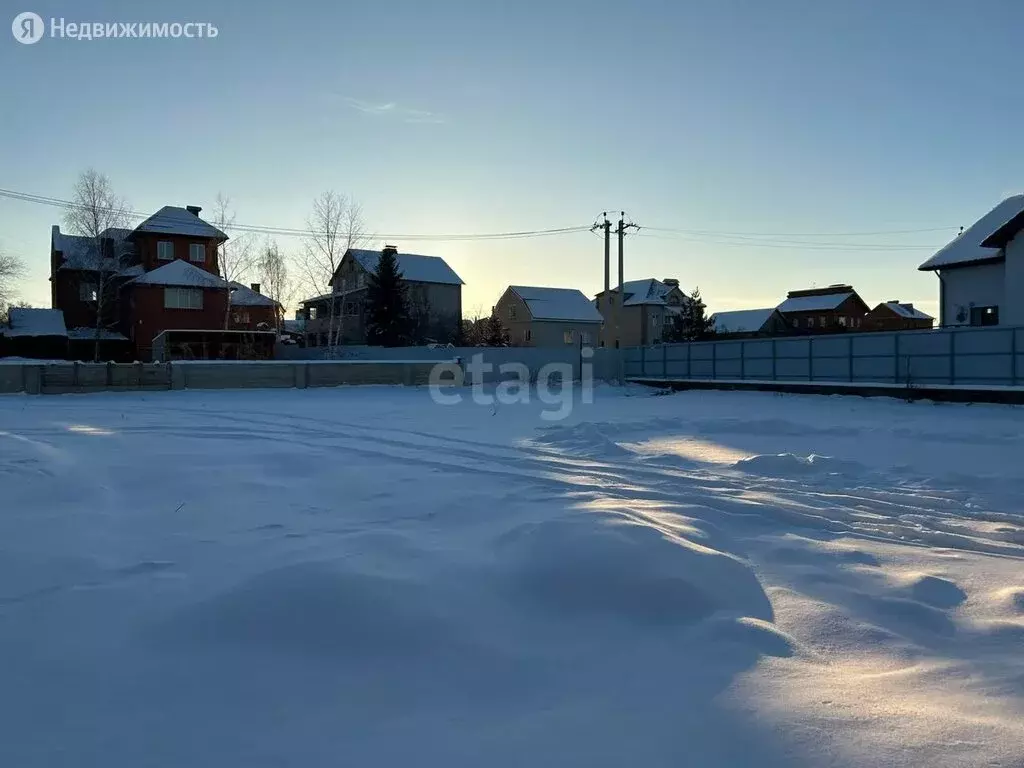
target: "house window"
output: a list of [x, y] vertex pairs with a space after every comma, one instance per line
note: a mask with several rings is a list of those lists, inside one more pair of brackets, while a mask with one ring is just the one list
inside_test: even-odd
[[845, 316], [841, 316], [838, 318], [838, 322], [841, 327], [846, 327], [847, 325], [847, 319]]
[[79, 296], [81, 301], [89, 302], [93, 302], [97, 301], [98, 295], [98, 290], [97, 283], [89, 281], [90, 282], [83, 282], [79, 284]]
[[826, 326], [827, 322], [827, 317], [825, 316], [820, 316], [819, 319], [820, 325], [823, 329]]
[[248, 324], [250, 321], [250, 316], [248, 312], [237, 312], [233, 314], [233, 321], [237, 324]]
[[656, 315], [652, 315], [651, 318], [651, 323], [652, 327], [657, 327], [659, 323], [659, 317]]
[[158, 241], [157, 246], [157, 256], [159, 260], [172, 260], [174, 257], [174, 249], [172, 241]]
[[999, 320], [998, 311], [998, 306], [987, 306], [983, 307], [971, 307], [970, 324], [973, 326], [989, 326], [998, 325]]
[[524, 342], [530, 342], [532, 339], [532, 334], [530, 329], [526, 329], [523, 333], [523, 338]]
[[581, 332], [581, 343], [584, 345], [591, 345], [591, 334], [588, 332]]
[[807, 320], [807, 327], [809, 328], [813, 328], [815, 324], [815, 321], [814, 317], [808, 317]]
[[510, 304], [508, 313], [510, 321], [515, 321], [517, 318], [516, 306]]
[[565, 344], [574, 344], [574, 331], [571, 329], [566, 329], [563, 335]]
[[203, 309], [203, 293], [201, 289], [193, 288], [184, 288], [168, 287], [164, 289], [164, 307], [178, 309]]
[[205, 261], [205, 249], [202, 243], [191, 243], [189, 247], [189, 258], [191, 262], [204, 263]]

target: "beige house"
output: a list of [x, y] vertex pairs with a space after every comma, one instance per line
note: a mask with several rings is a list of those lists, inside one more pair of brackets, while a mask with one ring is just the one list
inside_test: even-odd
[[[347, 249], [331, 280], [332, 293], [304, 300], [300, 310], [307, 346], [322, 346], [328, 344], [328, 334], [331, 327], [341, 344], [366, 344], [366, 294], [370, 276], [375, 274], [382, 252], [363, 249]], [[407, 288], [416, 342], [451, 342], [457, 337], [462, 315], [461, 293], [463, 281], [441, 257], [398, 253], [394, 247], [386, 246], [384, 250], [393, 250], [404, 283]], [[335, 320], [331, 324], [332, 305]]]
[[601, 346], [615, 346], [615, 325], [617, 316], [621, 310], [621, 330], [618, 335], [623, 347], [657, 344], [663, 340], [665, 326], [670, 325], [689, 298], [680, 290], [678, 279], [657, 280], [652, 278], [625, 282], [623, 286], [624, 301], [619, 302], [617, 286], [606, 293], [602, 291], [595, 300], [598, 311], [606, 320], [600, 339]]
[[509, 286], [493, 308], [493, 315], [497, 317], [508, 334], [510, 344], [514, 346], [590, 346], [597, 342], [603, 318], [592, 303], [581, 291], [575, 289], [523, 286]]

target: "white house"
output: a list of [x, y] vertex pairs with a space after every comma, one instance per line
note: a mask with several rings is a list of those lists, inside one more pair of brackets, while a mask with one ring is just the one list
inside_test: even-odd
[[1004, 200], [919, 267], [923, 271], [935, 271], [939, 279], [940, 326], [969, 325], [1024, 325], [1024, 195], [1017, 195]]

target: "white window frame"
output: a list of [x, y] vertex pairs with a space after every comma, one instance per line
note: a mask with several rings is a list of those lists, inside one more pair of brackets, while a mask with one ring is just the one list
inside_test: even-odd
[[[206, 259], [206, 255], [205, 246], [201, 243], [189, 243], [189, 260], [194, 263], [205, 263]], [[199, 254], [199, 258], [196, 258], [197, 248]]]
[[172, 309], [203, 310], [203, 292], [201, 288], [179, 287], [164, 287], [164, 309]]
[[174, 259], [174, 245], [172, 241], [157, 241], [157, 259], [163, 261], [169, 261]]

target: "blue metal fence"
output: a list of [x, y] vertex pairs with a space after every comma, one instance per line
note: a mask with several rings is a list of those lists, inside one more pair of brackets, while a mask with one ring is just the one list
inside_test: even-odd
[[914, 385], [1024, 385], [1024, 327], [973, 327], [930, 330], [728, 340], [636, 347], [625, 350], [625, 377], [668, 379], [890, 383]]

